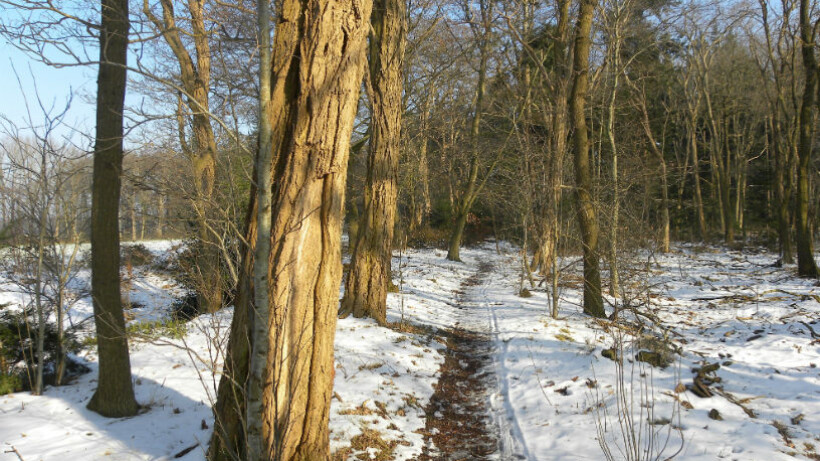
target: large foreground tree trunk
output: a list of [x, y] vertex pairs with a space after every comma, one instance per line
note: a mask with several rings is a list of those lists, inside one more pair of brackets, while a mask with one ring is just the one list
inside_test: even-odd
[[574, 59], [573, 64], [574, 80], [570, 97], [570, 106], [573, 125], [573, 146], [575, 158], [576, 198], [578, 220], [582, 236], [584, 273], [584, 312], [597, 317], [605, 317], [601, 289], [600, 265], [598, 247], [599, 230], [596, 211], [591, 193], [592, 185], [588, 132], [585, 113], [589, 74], [590, 32], [595, 6], [594, 0], [582, 0], [575, 35]]
[[345, 285], [345, 292], [341, 308], [342, 315], [352, 314], [356, 317], [371, 317], [383, 326], [386, 322], [386, 294], [391, 281], [391, 262], [397, 195], [397, 182], [402, 106], [402, 74], [405, 46], [405, 0], [374, 0], [374, 12], [371, 20], [373, 31], [371, 36], [369, 65], [372, 91], [371, 129], [372, 135], [368, 160], [363, 219], [360, 224]]
[[814, 259], [813, 235], [809, 215], [809, 186], [810, 162], [812, 155], [812, 147], [816, 117], [815, 97], [818, 83], [818, 72], [814, 49], [815, 45], [815, 32], [809, 17], [811, 0], [801, 0], [800, 7], [801, 46], [805, 75], [805, 86], [800, 114], [799, 135], [796, 222], [797, 220], [797, 239], [798, 275], [805, 277], [818, 277], [818, 268]]
[[99, 355], [99, 373], [98, 386], [88, 405], [89, 409], [109, 418], [135, 415], [138, 409], [131, 381], [131, 368], [121, 301], [119, 269], [119, 204], [121, 184], [123, 149], [123, 109], [126, 86], [126, 70], [129, 22], [127, 0], [103, 0], [100, 39], [100, 57], [96, 117], [96, 135], [93, 168], [91, 230], [92, 297]]
[[[263, 378], [263, 403], [261, 413], [249, 416], [261, 418], [263, 459], [292, 460], [329, 460], [329, 409], [334, 375], [333, 347], [341, 270], [341, 229], [348, 154], [365, 58], [371, 3], [367, 0], [285, 0], [279, 5], [274, 41], [271, 102], [271, 132], [273, 159], [273, 186], [271, 200], [271, 248], [268, 272], [270, 318], [267, 330], [269, 347]], [[231, 333], [226, 373], [221, 382], [216, 410], [216, 425], [210, 459], [244, 458], [245, 442], [243, 426], [256, 426], [256, 421], [242, 421], [244, 399], [242, 387], [248, 376], [249, 349], [248, 345], [250, 296], [248, 254], [254, 250], [247, 249], [240, 294]], [[255, 222], [255, 213], [248, 221]]]

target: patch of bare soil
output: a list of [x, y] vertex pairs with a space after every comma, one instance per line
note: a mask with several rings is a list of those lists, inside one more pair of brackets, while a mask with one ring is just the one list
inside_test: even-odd
[[[439, 379], [432, 397], [426, 409], [427, 420], [424, 435], [428, 442], [418, 460], [454, 461], [496, 459], [499, 446], [499, 429], [492, 419], [489, 398], [495, 383], [492, 358], [493, 344], [487, 333], [463, 326], [460, 320], [452, 329], [444, 333], [447, 348]], [[467, 297], [474, 287], [480, 285], [483, 278], [490, 273], [492, 265], [481, 263], [478, 272], [463, 282], [459, 291], [456, 306], [460, 311], [460, 316], [465, 317], [476, 314], [469, 311], [472, 307]]]

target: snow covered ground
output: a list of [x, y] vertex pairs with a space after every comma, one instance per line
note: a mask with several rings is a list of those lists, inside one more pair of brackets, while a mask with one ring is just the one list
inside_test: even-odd
[[[123, 279], [123, 297], [142, 307], [126, 313], [129, 321], [143, 321], [157, 320], [165, 317], [172, 303], [186, 292], [184, 288], [171, 278], [148, 267], [133, 266], [130, 270], [123, 268], [121, 275]], [[82, 244], [79, 248], [68, 285], [69, 298], [66, 314], [70, 325], [82, 325], [84, 331], [93, 330], [93, 307], [89, 296], [91, 275], [88, 264], [82, 264], [83, 259], [90, 261], [90, 244]], [[8, 304], [10, 309], [33, 304], [33, 298], [20, 283], [15, 283], [8, 275], [0, 272], [0, 306]], [[158, 240], [138, 242], [156, 255], [156, 263], [160, 264], [183, 244], [178, 240]], [[74, 249], [69, 246], [63, 252], [67, 260]], [[124, 247], [131, 246], [131, 243], [123, 243]]]
[[[137, 401], [148, 408], [138, 416], [121, 419], [106, 419], [84, 409], [94, 390], [97, 372], [94, 348], [85, 349], [81, 356], [93, 370], [68, 386], [47, 388], [43, 397], [36, 397], [23, 393], [0, 396], [0, 460], [38, 460], [140, 460], [171, 459], [185, 449], [193, 447], [182, 459], [202, 461], [213, 424], [211, 410], [230, 323], [232, 311], [228, 309], [213, 316], [202, 316], [188, 324], [185, 337], [142, 335], [131, 338], [131, 361]], [[410, 328], [411, 324], [442, 326], [446, 324], [454, 289], [467, 269], [428, 255], [412, 261], [402, 259], [407, 266], [434, 265], [425, 269], [437, 274], [450, 274], [438, 281], [416, 294], [409, 293], [391, 294], [389, 321], [400, 323], [393, 329], [380, 328], [371, 320], [349, 318], [339, 320], [336, 337], [336, 379], [331, 411], [331, 448], [355, 456], [367, 451], [377, 454], [376, 447], [367, 448], [382, 439], [395, 459], [408, 459], [420, 452], [424, 441], [419, 431], [425, 427], [425, 406], [433, 392], [433, 385], [443, 357], [438, 352], [443, 346], [434, 333], [436, 329]], [[130, 299], [144, 306], [128, 311], [131, 324], [156, 320], [183, 291], [172, 279], [144, 268], [133, 268]], [[69, 314], [75, 323], [92, 315], [90, 300], [86, 297], [77, 301]], [[3, 284], [0, 303], [26, 302], [25, 297], [10, 284]], [[171, 248], [171, 243], [154, 242], [146, 245], [159, 255]], [[81, 270], [74, 287], [80, 290], [88, 273]]]
[[[651, 310], [668, 330], [668, 339], [684, 351], [667, 369], [633, 366], [634, 352], [628, 344], [624, 349], [624, 382], [636, 390], [619, 393], [615, 362], [601, 356], [602, 349], [611, 348], [617, 336], [611, 322], [592, 320], [581, 313], [579, 289], [563, 286], [559, 319], [547, 316], [548, 294], [536, 289], [532, 298], [517, 298], [518, 266], [511, 256], [498, 256], [490, 252], [468, 252], [472, 258], [493, 258], [500, 277], [486, 292], [498, 341], [499, 371], [503, 385], [497, 397], [508, 411], [514, 436], [522, 442], [522, 457], [533, 460], [604, 459], [597, 438], [596, 420], [606, 423], [605, 438], [616, 459], [623, 459], [618, 442], [626, 432], [647, 437], [654, 432], [655, 451], [666, 444], [666, 457], [681, 449], [676, 459], [697, 460], [731, 459], [736, 460], [791, 459], [793, 454], [818, 459], [820, 429], [820, 341], [812, 338], [807, 324], [820, 333], [820, 300], [816, 281], [796, 279], [794, 266], [781, 269], [768, 266], [778, 258], [774, 254], [751, 254], [685, 246], [665, 257], [657, 256], [624, 283], [626, 293], [650, 302]], [[716, 373], [726, 396], [700, 397], [682, 388], [693, 382], [693, 370], [706, 363], [724, 364]], [[621, 395], [635, 400], [631, 410], [636, 423], [626, 430], [617, 423], [615, 398]], [[637, 426], [647, 419], [647, 407], [641, 412], [641, 389], [652, 394], [656, 403], [650, 420], [666, 424]], [[723, 420], [712, 420], [708, 415], [715, 408]]]
[[[599, 429], [617, 460], [621, 433], [655, 434], [656, 451], [667, 441], [666, 456], [681, 450], [676, 460], [817, 458], [820, 447], [820, 344], [811, 334], [809, 326], [820, 333], [820, 295], [814, 281], [796, 279], [793, 267], [773, 268], [774, 254], [729, 252], [718, 248], [681, 246], [671, 255], [637, 258], [623, 272], [624, 300], [661, 322], [657, 327], [647, 323], [644, 335], [654, 332], [682, 351], [665, 370], [634, 361], [631, 330], [623, 334], [611, 321], [589, 319], [581, 313], [578, 273], [567, 273], [562, 282], [559, 319], [549, 317], [548, 294], [543, 288], [532, 289], [532, 298], [519, 297], [520, 269], [517, 250], [504, 244], [500, 255], [490, 246], [462, 250], [463, 264], [445, 261], [442, 250], [411, 250], [394, 258], [394, 280], [401, 291], [389, 295], [388, 321], [425, 327], [385, 329], [366, 319], [341, 319], [337, 326], [335, 391], [331, 411], [331, 448], [353, 459], [387, 449], [395, 459], [411, 459], [422, 451], [426, 405], [434, 391], [443, 345], [434, 330], [450, 328], [457, 319], [465, 324], [465, 313], [457, 309], [461, 282], [477, 272], [480, 262], [492, 264], [492, 274], [472, 289], [468, 324], [492, 334], [496, 347], [495, 369], [499, 386], [489, 398], [503, 435], [499, 459], [558, 460], [604, 460], [598, 441]], [[116, 420], [102, 418], [84, 409], [96, 383], [95, 355], [90, 348], [81, 354], [93, 370], [66, 387], [48, 388], [42, 398], [20, 393], [0, 397], [0, 460], [112, 459], [119, 460], [169, 459], [193, 446], [181, 459], [201, 461], [213, 424], [211, 406], [231, 314], [228, 310], [190, 322], [185, 336], [132, 339], [132, 367], [138, 401], [148, 407], [139, 416]], [[182, 289], [162, 274], [135, 268], [132, 299], [146, 306], [135, 310], [133, 323], [161, 317]], [[723, 364], [714, 374], [713, 397], [701, 398], [684, 388], [693, 383], [693, 370], [707, 363]], [[615, 416], [617, 397], [632, 398], [633, 426], [620, 426]], [[623, 338], [624, 378], [619, 381], [616, 363], [600, 354]], [[0, 304], [21, 299], [5, 284], [0, 285]], [[86, 297], [75, 305], [77, 321], [91, 314]], [[159, 254], [169, 250], [171, 243], [157, 242], [148, 247]], [[653, 408], [641, 407], [641, 389], [655, 401]], [[714, 409], [722, 420], [708, 417]]]

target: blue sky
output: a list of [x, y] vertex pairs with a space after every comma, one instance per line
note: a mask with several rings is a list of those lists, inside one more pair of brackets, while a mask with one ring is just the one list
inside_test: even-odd
[[[66, 125], [87, 135], [93, 135], [94, 121], [94, 99], [96, 88], [96, 69], [88, 67], [74, 67], [54, 68], [41, 63], [4, 41], [0, 45], [0, 85], [4, 94], [0, 108], [0, 113], [19, 127], [27, 126], [26, 99], [35, 124], [42, 120], [42, 112], [37, 104], [36, 93], [46, 108], [53, 107], [56, 113], [62, 110], [73, 92], [70, 109], [65, 120]], [[70, 130], [66, 129], [60, 134], [67, 135]], [[75, 141], [80, 142], [80, 138], [74, 135]]]

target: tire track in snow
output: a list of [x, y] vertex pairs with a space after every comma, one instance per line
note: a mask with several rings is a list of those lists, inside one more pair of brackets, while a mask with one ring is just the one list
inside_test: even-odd
[[[507, 355], [508, 344], [500, 338], [500, 331], [498, 325], [498, 321], [494, 306], [500, 304], [491, 301], [488, 292], [490, 282], [485, 280], [481, 288], [482, 305], [486, 308], [490, 332], [494, 342], [493, 355], [494, 375], [496, 392], [490, 395], [490, 402], [492, 406], [493, 416], [500, 432], [499, 449], [502, 460], [513, 460], [530, 459], [530, 454], [510, 401], [508, 389], [507, 371], [504, 365], [504, 359]], [[488, 270], [492, 271], [493, 267], [491, 263]]]

